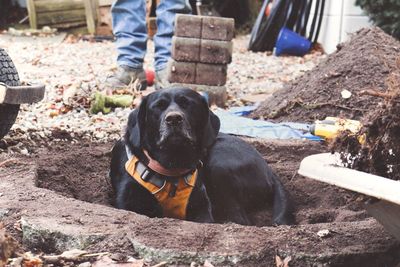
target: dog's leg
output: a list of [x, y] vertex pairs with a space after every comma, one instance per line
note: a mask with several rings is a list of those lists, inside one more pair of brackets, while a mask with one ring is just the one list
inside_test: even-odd
[[212, 213], [211, 203], [208, 196], [206, 189], [204, 185], [198, 181], [195, 188], [194, 188], [191, 196], [189, 202], [187, 209], [187, 219], [191, 221], [203, 223], [211, 223], [215, 222]]
[[245, 210], [236, 200], [236, 199], [231, 198], [227, 203], [229, 203], [230, 204], [225, 206], [225, 210], [223, 211], [230, 222], [232, 222], [243, 225], [252, 225], [252, 223], [249, 218], [246, 211]]
[[277, 225], [289, 225], [294, 223], [293, 207], [281, 182], [275, 174], [273, 177], [274, 198], [273, 196], [273, 223]]

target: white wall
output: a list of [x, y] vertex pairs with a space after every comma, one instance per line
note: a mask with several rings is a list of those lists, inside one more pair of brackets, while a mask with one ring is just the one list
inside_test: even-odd
[[323, 19], [319, 36], [318, 42], [322, 44], [327, 53], [333, 53], [336, 49], [336, 45], [348, 39], [350, 34], [364, 27], [368, 27], [372, 25], [368, 17], [364, 15], [362, 9], [355, 5], [355, 0], [326, 0]]

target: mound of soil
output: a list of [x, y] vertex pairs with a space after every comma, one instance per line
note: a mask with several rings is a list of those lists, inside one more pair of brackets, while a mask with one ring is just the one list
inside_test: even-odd
[[[341, 152], [343, 161], [350, 167], [363, 171], [390, 178], [396, 180], [400, 180], [400, 57], [397, 61], [397, 69], [391, 73], [387, 81], [388, 91], [384, 93], [380, 93], [370, 89], [369, 94], [379, 99], [383, 99], [384, 103], [369, 113], [363, 121], [364, 126], [358, 135], [349, 135], [345, 133], [338, 137], [333, 144], [333, 150]], [[359, 144], [357, 136], [364, 135], [366, 138], [364, 144]], [[350, 154], [352, 160], [348, 162], [348, 154]]]
[[[400, 52], [400, 43], [392, 37], [377, 28], [359, 30], [349, 41], [338, 46], [338, 50], [329, 56], [313, 69], [289, 84], [283, 89], [273, 94], [273, 96], [262, 103], [252, 116], [256, 118], [272, 119], [278, 121], [290, 121], [311, 122], [317, 119], [323, 119], [327, 116], [340, 116], [351, 119], [360, 119], [379, 103], [382, 99], [365, 94], [365, 90], [373, 89], [381, 92], [387, 90], [386, 80], [388, 76], [395, 68], [397, 58]], [[343, 89], [351, 92], [351, 97], [346, 99], [341, 96]]]

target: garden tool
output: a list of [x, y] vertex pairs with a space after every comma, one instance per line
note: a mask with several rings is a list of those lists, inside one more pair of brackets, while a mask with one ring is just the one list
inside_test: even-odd
[[[352, 134], [357, 134], [362, 127], [361, 121], [346, 119], [335, 117], [326, 117], [325, 120], [319, 121], [318, 119], [310, 128], [310, 132], [314, 135], [322, 137], [322, 138], [330, 140], [335, 138], [339, 133], [344, 131], [348, 131]], [[362, 135], [357, 138], [361, 144], [365, 142], [365, 135]]]

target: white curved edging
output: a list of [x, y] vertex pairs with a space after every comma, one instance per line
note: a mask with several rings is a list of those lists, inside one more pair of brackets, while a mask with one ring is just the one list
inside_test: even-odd
[[340, 162], [338, 154], [324, 153], [308, 156], [302, 160], [298, 173], [301, 175], [323, 182], [370, 196], [383, 200], [385, 200], [400, 205], [400, 182], [383, 177], [339, 166]]

